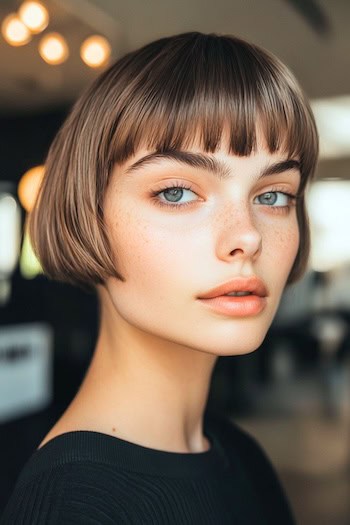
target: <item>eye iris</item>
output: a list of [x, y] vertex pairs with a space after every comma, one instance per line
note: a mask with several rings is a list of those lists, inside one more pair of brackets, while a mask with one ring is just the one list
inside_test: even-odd
[[164, 191], [164, 195], [166, 194], [170, 194], [170, 200], [174, 202], [176, 202], [181, 198], [183, 191], [181, 188], [170, 188]]
[[277, 198], [277, 197], [276, 193], [270, 192], [266, 192], [262, 197], [262, 199], [265, 199], [266, 203], [269, 204], [274, 204], [276, 202]]

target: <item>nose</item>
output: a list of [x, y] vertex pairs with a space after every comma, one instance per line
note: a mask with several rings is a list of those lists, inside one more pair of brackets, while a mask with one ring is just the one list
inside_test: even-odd
[[230, 208], [224, 213], [220, 222], [220, 230], [217, 243], [217, 256], [221, 259], [231, 261], [235, 258], [250, 259], [255, 260], [260, 254], [262, 247], [262, 235], [248, 206], [239, 206], [232, 212], [232, 202]]

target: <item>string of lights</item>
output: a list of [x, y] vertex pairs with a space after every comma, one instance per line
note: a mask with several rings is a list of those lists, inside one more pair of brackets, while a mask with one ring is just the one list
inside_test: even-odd
[[[18, 47], [26, 45], [34, 38], [48, 28], [50, 23], [50, 18], [48, 10], [42, 3], [35, 0], [30, 0], [22, 3], [17, 11], [9, 14], [5, 17], [1, 24], [1, 32], [6, 42], [11, 46]], [[47, 63], [51, 65], [59, 65], [66, 61], [69, 57], [70, 53], [68, 43], [64, 36], [57, 32], [45, 32], [41, 37], [38, 43], [38, 51], [42, 59]], [[107, 65], [111, 55], [111, 46], [107, 39], [101, 35], [94, 34], [85, 39], [80, 46], [80, 56], [83, 62], [92, 69]]]

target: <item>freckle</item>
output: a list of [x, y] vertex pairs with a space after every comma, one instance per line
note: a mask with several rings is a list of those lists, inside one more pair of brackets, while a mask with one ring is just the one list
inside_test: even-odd
[[115, 427], [114, 427], [112, 427], [112, 431], [114, 431], [115, 433], [116, 429]]

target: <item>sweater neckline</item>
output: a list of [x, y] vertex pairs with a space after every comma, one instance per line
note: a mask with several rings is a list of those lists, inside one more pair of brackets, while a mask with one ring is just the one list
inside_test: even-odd
[[117, 437], [91, 430], [79, 430], [66, 432], [53, 438], [40, 448], [36, 450], [30, 459], [28, 467], [36, 471], [57, 465], [80, 462], [97, 462], [128, 471], [152, 475], [171, 477], [194, 477], [208, 475], [222, 474], [229, 467], [229, 461], [226, 453], [220, 441], [214, 426], [204, 419], [204, 434], [209, 440], [211, 446], [207, 451], [196, 453], [184, 453], [165, 451], [146, 447]]

